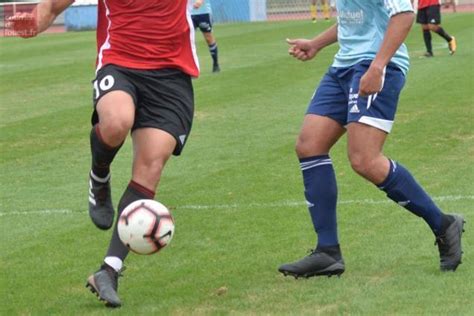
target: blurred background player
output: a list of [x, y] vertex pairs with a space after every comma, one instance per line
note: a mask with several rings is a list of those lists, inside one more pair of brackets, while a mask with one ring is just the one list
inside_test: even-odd
[[[323, 11], [323, 16], [325, 20], [329, 20], [330, 18], [330, 9], [329, 0], [319, 0], [321, 8], [322, 13]], [[317, 22], [318, 11], [317, 8], [317, 0], [311, 0], [310, 9], [312, 22], [315, 23]]]
[[450, 36], [441, 26], [441, 17], [440, 0], [418, 0], [418, 7], [417, 18], [416, 20], [418, 24], [421, 24], [424, 42], [426, 47], [426, 52], [424, 55], [427, 57], [433, 57], [432, 40], [431, 32], [434, 32], [446, 40], [451, 55], [455, 54], [457, 47], [456, 40], [454, 36]]
[[444, 8], [447, 8], [452, 7], [452, 10], [455, 14], [457, 11], [457, 7], [456, 9], [457, 3], [456, 3], [457, 1], [455, 0], [448, 0], [444, 1], [444, 5], [443, 3]]
[[192, 21], [193, 21], [194, 28], [199, 28], [203, 35], [207, 43], [209, 50], [211, 56], [213, 61], [213, 65], [212, 72], [215, 73], [220, 72], [220, 68], [218, 60], [218, 48], [216, 40], [213, 34], [212, 23], [212, 11], [211, 4], [210, 0], [195, 0], [193, 4], [193, 8], [191, 12]]
[[[110, 184], [110, 165], [130, 132], [132, 137], [133, 151], [132, 177], [118, 204], [118, 217], [125, 207], [136, 200], [153, 199], [165, 164], [172, 154], [180, 155], [190, 132], [194, 110], [194, 97], [191, 77], [200, 75], [194, 44], [194, 29], [190, 22], [188, 0], [134, 1], [133, 6], [124, 6], [121, 1], [100, 0], [98, 4], [97, 53], [96, 77], [93, 82], [94, 94], [94, 107], [90, 137], [92, 164], [89, 176], [89, 214], [94, 224], [105, 231], [113, 226], [115, 212], [112, 204]], [[110, 244], [99, 270], [88, 278], [86, 286], [110, 307], [122, 306], [117, 294], [118, 277], [129, 251], [120, 240], [115, 225]], [[8, 26], [22, 37], [32, 37], [47, 29], [58, 15], [74, 2], [74, 0], [42, 0], [32, 13], [18, 13], [8, 19]]]
[[310, 60], [324, 48], [334, 43], [339, 42], [339, 50], [332, 65], [322, 79], [309, 104], [296, 145], [296, 150], [303, 176], [304, 193], [317, 238], [317, 244], [311, 254], [298, 261], [283, 265], [278, 269], [283, 274], [298, 277], [308, 277], [320, 275], [340, 275], [345, 271], [345, 265], [339, 244], [336, 213], [337, 201], [337, 185], [335, 173], [329, 151], [347, 131], [347, 149], [350, 162], [354, 171], [386, 193], [388, 198], [424, 220], [433, 232], [438, 247], [441, 271], [454, 271], [461, 262], [461, 238], [464, 222], [462, 215], [444, 214], [405, 167], [384, 155], [383, 147], [393, 125], [400, 93], [405, 83], [405, 76], [409, 67], [409, 55], [403, 42], [411, 29], [414, 19], [414, 10], [409, 0], [387, 1], [337, 0], [338, 23], [310, 40], [304, 39], [288, 40], [290, 55], [302, 61]]

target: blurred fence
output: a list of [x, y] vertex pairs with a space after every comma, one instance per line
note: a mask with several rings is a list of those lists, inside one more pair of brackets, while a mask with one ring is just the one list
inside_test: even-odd
[[[211, 2], [213, 13], [213, 18], [215, 23], [229, 23], [259, 21], [294, 20], [301, 19], [310, 19], [310, 8], [311, 0], [204, 0]], [[54, 23], [56, 25], [64, 25], [69, 11], [70, 19], [82, 19], [81, 15], [87, 15], [87, 25], [84, 29], [94, 28], [94, 24], [91, 28], [90, 19], [94, 20], [95, 11], [91, 11], [91, 7], [95, 8], [98, 0], [76, 0], [72, 7], [58, 17]], [[5, 18], [17, 12], [30, 12], [34, 7], [37, 2], [12, 2], [4, 0], [0, 0], [0, 28], [4, 29]], [[442, 0], [443, 6], [454, 1], [460, 11], [474, 11], [474, 0]], [[332, 9], [331, 12], [335, 17], [335, 0], [329, 0]], [[317, 0], [318, 17], [321, 17], [321, 1]], [[76, 8], [83, 7], [84, 14]], [[456, 8], [451, 5], [450, 10]], [[78, 23], [79, 27], [85, 23]], [[139, 1], [147, 1], [145, 0], [136, 0]], [[86, 6], [89, 10], [85, 10]], [[73, 27], [70, 29], [77, 29]]]

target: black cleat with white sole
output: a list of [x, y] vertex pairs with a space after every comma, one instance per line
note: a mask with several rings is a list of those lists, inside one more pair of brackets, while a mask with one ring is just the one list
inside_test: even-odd
[[328, 251], [316, 249], [307, 256], [300, 260], [293, 263], [285, 264], [279, 267], [278, 271], [286, 276], [289, 275], [295, 277], [296, 279], [301, 277], [306, 278], [317, 276], [326, 276], [330, 277], [334, 275], [340, 276], [345, 270], [345, 265], [338, 246], [329, 248], [336, 248], [336, 250]]
[[465, 222], [464, 218], [460, 215], [456, 214], [445, 215], [449, 218], [450, 223], [439, 236], [436, 237], [435, 245], [437, 244], [440, 256], [440, 271], [455, 271], [461, 262], [462, 254], [463, 254], [461, 244], [462, 233], [464, 232], [464, 226]]
[[88, 278], [86, 285], [87, 288], [99, 298], [99, 300], [104, 301], [106, 306], [114, 308], [121, 306], [121, 302], [117, 294], [118, 286], [118, 277], [122, 275], [106, 264], [103, 264], [99, 270]]
[[89, 214], [92, 221], [98, 228], [103, 230], [107, 230], [111, 228], [113, 224], [115, 212], [113, 206], [111, 197], [110, 178], [110, 174], [105, 178], [98, 178], [91, 170], [89, 178]]

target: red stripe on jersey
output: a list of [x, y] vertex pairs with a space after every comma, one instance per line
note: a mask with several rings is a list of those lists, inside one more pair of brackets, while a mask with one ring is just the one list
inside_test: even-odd
[[194, 30], [187, 8], [189, 0], [99, 0], [98, 9], [97, 44], [97, 71], [105, 65], [110, 64], [136, 69], [148, 69], [177, 68], [190, 75], [196, 77], [200, 74], [194, 42]]
[[423, 9], [423, 8], [431, 6], [440, 5], [440, 0], [418, 0], [418, 9]]

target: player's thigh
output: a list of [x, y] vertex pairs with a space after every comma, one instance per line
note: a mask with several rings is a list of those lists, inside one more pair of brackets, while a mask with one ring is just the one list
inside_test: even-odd
[[180, 155], [188, 139], [192, 126], [194, 111], [194, 95], [191, 77], [180, 70], [170, 68], [157, 70], [143, 71], [141, 75], [142, 77], [141, 83], [137, 83], [140, 91], [140, 102], [138, 102], [135, 114], [135, 121], [132, 129], [133, 131], [144, 128], [154, 128], [164, 131], [173, 136], [176, 141], [173, 155]]
[[92, 117], [92, 124], [100, 122], [101, 128], [105, 129], [109, 127], [113, 129], [121, 129], [130, 130], [134, 122], [134, 118], [136, 99], [136, 90], [126, 69], [113, 65], [107, 65], [99, 71], [93, 83], [94, 89], [94, 111]]
[[375, 127], [361, 123], [356, 122], [352, 122], [347, 125], [347, 140], [348, 156], [351, 161], [357, 160], [356, 163], [358, 164], [364, 161], [368, 161], [378, 156], [382, 153], [383, 147], [387, 136], [387, 132]]
[[328, 154], [333, 145], [334, 145], [345, 132], [344, 127], [340, 125], [340, 123], [328, 117], [311, 114], [306, 114], [297, 140], [296, 149], [299, 158], [303, 158], [326, 154]]
[[176, 140], [174, 136], [163, 130], [155, 128], [141, 128], [133, 130], [132, 134], [133, 148], [133, 174], [142, 176], [147, 174], [160, 172], [163, 167], [172, 154], [176, 146]]
[[297, 140], [296, 149], [297, 153], [300, 158], [308, 157], [323, 154], [327, 154], [331, 148], [345, 131], [343, 127], [346, 124], [348, 93], [337, 79], [337, 70], [334, 68], [330, 68], [319, 84], [309, 104], [301, 130]]
[[123, 128], [130, 130], [133, 125], [135, 112], [135, 105], [133, 99], [130, 94], [124, 91], [119, 90], [115, 90], [103, 96], [97, 104], [96, 109], [99, 119], [99, 123], [107, 125], [111, 125], [120, 123]]
[[387, 136], [386, 132], [372, 126], [355, 122], [350, 122], [347, 127], [348, 151], [348, 155], [352, 168], [360, 175], [375, 184], [380, 184], [385, 179], [386, 179], [389, 168], [389, 161], [383, 154], [382, 150]]

